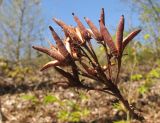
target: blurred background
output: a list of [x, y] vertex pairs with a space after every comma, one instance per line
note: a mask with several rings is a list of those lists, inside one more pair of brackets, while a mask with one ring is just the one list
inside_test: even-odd
[[[51, 69], [42, 73], [39, 70], [43, 64], [50, 60], [50, 58], [32, 49], [33, 44], [34, 45], [49, 47], [48, 41], [54, 42], [50, 33], [48, 26], [52, 25], [59, 35], [63, 38], [63, 33], [60, 27], [55, 24], [52, 20], [54, 17], [62, 20], [70, 25], [76, 25], [72, 16], [73, 12], [80, 18], [86, 27], [87, 27], [83, 17], [89, 17], [94, 22], [97, 27], [99, 26], [98, 21], [100, 15], [100, 11], [102, 7], [105, 9], [106, 25], [112, 36], [114, 39], [117, 26], [121, 15], [124, 15], [125, 19], [125, 36], [134, 29], [138, 28], [142, 29], [141, 33], [133, 40], [125, 51], [126, 55], [123, 60], [121, 79], [122, 83], [119, 87], [123, 87], [122, 91], [129, 101], [143, 112], [148, 122], [155, 123], [160, 121], [160, 109], [156, 107], [160, 105], [160, 89], [159, 85], [160, 75], [160, 0], [98, 0], [100, 1], [93, 0], [47, 0], [0, 0], [0, 88], [1, 86], [0, 93], [2, 102], [2, 109], [4, 113], [8, 114], [9, 119], [8, 122], [18, 121], [19, 122], [52, 122], [97, 122], [101, 123], [104, 119], [104, 122], [132, 122], [131, 118], [125, 121], [123, 115], [125, 112], [120, 104], [116, 102], [113, 106], [109, 107], [107, 103], [108, 98], [104, 95], [95, 94], [94, 96], [85, 92], [79, 92], [80, 96], [73, 90], [67, 90], [65, 96], [63, 88], [58, 88], [58, 92], [52, 83], [59, 81], [63, 81], [65, 80]], [[103, 56], [103, 49], [94, 42], [93, 43], [97, 54], [102, 64], [104, 63]], [[98, 103], [96, 98], [101, 98]], [[150, 110], [155, 107], [155, 111]], [[55, 109], [49, 110], [55, 106]], [[65, 112], [63, 108], [67, 108]], [[118, 113], [122, 111], [122, 115]], [[46, 106], [50, 107], [47, 110]], [[105, 106], [109, 109], [104, 109]], [[87, 106], [82, 110], [85, 105]], [[27, 114], [22, 116], [23, 113]], [[19, 105], [20, 107], [14, 106]]]

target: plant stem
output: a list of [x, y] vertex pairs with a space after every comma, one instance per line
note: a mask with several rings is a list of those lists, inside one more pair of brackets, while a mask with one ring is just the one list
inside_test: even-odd
[[129, 112], [130, 117], [132, 117], [133, 118], [141, 121], [144, 120], [144, 117], [139, 114], [138, 114], [133, 111], [135, 110], [131, 108], [127, 100], [123, 97], [121, 93], [117, 87], [116, 85], [114, 88], [114, 93], [117, 93], [115, 94], [118, 99], [122, 102], [124, 106]]

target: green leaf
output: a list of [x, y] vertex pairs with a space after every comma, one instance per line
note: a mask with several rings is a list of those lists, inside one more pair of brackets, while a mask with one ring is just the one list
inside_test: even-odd
[[84, 93], [81, 92], [79, 95], [81, 100], [87, 100], [88, 98], [88, 96]]
[[48, 94], [50, 95], [46, 95], [43, 100], [43, 101], [45, 104], [57, 102], [58, 100], [58, 98], [56, 96], [52, 95]]
[[58, 112], [57, 116], [59, 120], [64, 121], [68, 121], [69, 114], [68, 111], [64, 110], [62, 110]]
[[113, 105], [113, 109], [114, 108], [118, 110], [123, 110], [123, 108], [120, 103], [114, 103]]
[[38, 100], [38, 98], [33, 95], [30, 94], [26, 95], [28, 94], [21, 96], [21, 98], [28, 101], [37, 102]]
[[144, 77], [140, 74], [135, 74], [131, 76], [131, 80], [133, 81], [137, 81], [142, 79]]
[[160, 78], [160, 68], [158, 68], [160, 67], [156, 68], [152, 70], [148, 73], [147, 78]]
[[113, 123], [128, 123], [128, 121], [122, 120], [118, 121], [114, 121]]
[[147, 93], [149, 89], [149, 87], [145, 85], [143, 85], [138, 88], [138, 92], [141, 94]]
[[81, 112], [79, 111], [75, 111], [71, 113], [69, 117], [69, 121], [72, 122], [79, 122], [81, 117]]
[[85, 109], [81, 111], [83, 116], [86, 116], [90, 114], [90, 111], [89, 110], [85, 108]]

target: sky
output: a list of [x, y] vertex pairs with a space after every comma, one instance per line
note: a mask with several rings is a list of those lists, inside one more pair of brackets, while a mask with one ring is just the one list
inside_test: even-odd
[[44, 18], [43, 18], [47, 24], [45, 30], [45, 37], [49, 39], [50, 41], [51, 37], [50, 32], [48, 28], [49, 25], [52, 25], [54, 29], [58, 31], [59, 32], [61, 31], [60, 27], [57, 26], [52, 20], [54, 17], [62, 20], [68, 24], [71, 25], [76, 25], [76, 23], [75, 23], [72, 15], [73, 11], [80, 19], [84, 24], [86, 26], [87, 26], [85, 21], [84, 21], [83, 17], [87, 17], [91, 19], [92, 20], [94, 24], [98, 26], [98, 21], [100, 14], [101, 7], [105, 9], [106, 26], [113, 35], [115, 33], [117, 25], [118, 25], [119, 19], [121, 15], [124, 15], [125, 19], [125, 29], [126, 31], [131, 27], [135, 28], [139, 26], [140, 22], [138, 18], [138, 13], [135, 11], [130, 3], [125, 2], [125, 0], [42, 0], [42, 10]]

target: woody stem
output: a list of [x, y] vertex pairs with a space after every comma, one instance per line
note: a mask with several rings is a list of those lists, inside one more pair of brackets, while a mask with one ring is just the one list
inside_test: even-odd
[[114, 89], [113, 90], [116, 97], [122, 102], [124, 106], [129, 112], [130, 117], [134, 118], [141, 121], [142, 120], [144, 120], [144, 117], [134, 112], [133, 108], [132, 110], [131, 108], [128, 101], [124, 98], [116, 85], [114, 85]]
[[121, 57], [119, 57], [118, 60], [118, 68], [116, 69], [118, 69], [116, 77], [115, 84], [118, 84], [119, 82], [119, 80], [118, 80], [121, 68]]
[[108, 52], [107, 48], [105, 43], [102, 44], [105, 50], [106, 56], [107, 57], [108, 69], [109, 78], [111, 79], [111, 73], [112, 75], [111, 68], [111, 63]]

